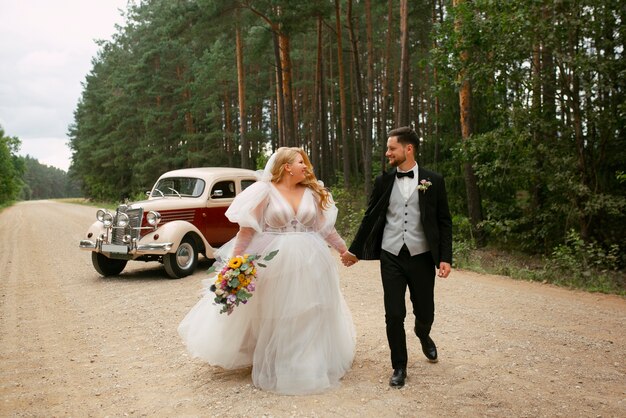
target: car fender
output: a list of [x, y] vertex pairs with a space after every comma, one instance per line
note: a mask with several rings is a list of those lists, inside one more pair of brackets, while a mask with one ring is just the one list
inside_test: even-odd
[[81, 239], [79, 244], [79, 248], [83, 250], [99, 252], [99, 243], [102, 237], [106, 236], [107, 232], [107, 229], [101, 221], [95, 221], [87, 230], [83, 239]]
[[[180, 220], [176, 220], [167, 223], [161, 226], [157, 229], [144, 236], [141, 241], [169, 242], [173, 243], [169, 253], [176, 252], [183, 238], [190, 232], [196, 234], [196, 239], [200, 239], [205, 248], [205, 255], [210, 258], [215, 250], [206, 240], [198, 228], [189, 222]], [[154, 240], [155, 235], [158, 235], [158, 240]], [[199, 252], [202, 249], [198, 248]]]
[[95, 243], [103, 234], [106, 235], [107, 233], [107, 229], [101, 221], [95, 221], [87, 230], [85, 236], [86, 239]]

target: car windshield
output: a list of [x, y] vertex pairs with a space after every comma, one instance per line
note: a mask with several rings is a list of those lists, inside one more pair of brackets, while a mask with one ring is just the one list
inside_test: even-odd
[[205, 186], [205, 181], [199, 178], [185, 177], [170, 177], [166, 178], [163, 178], [159, 180], [153, 189], [151, 195], [153, 197], [169, 196], [192, 197], [199, 197], [203, 193]]

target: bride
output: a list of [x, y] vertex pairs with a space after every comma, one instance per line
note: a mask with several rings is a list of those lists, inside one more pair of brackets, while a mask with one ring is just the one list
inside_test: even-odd
[[278, 249], [277, 255], [258, 271], [256, 290], [247, 304], [236, 307], [231, 315], [219, 314], [220, 308], [213, 301], [215, 295], [208, 289], [214, 280], [204, 280], [204, 295], [180, 323], [178, 331], [191, 355], [226, 369], [234, 369], [252, 365], [252, 379], [255, 386], [265, 390], [285, 394], [303, 394], [316, 393], [339, 385], [339, 381], [351, 366], [355, 352], [355, 331], [350, 312], [340, 291], [337, 265], [327, 245], [342, 254], [347, 251], [346, 244], [334, 228], [337, 211], [331, 196], [317, 181], [308, 158], [302, 149], [282, 147], [271, 156], [260, 180], [250, 186], [236, 197], [226, 213], [229, 220], [239, 224], [240, 229], [236, 237], [219, 250], [216, 257], [226, 259], [234, 255], [253, 254], [264, 255]]

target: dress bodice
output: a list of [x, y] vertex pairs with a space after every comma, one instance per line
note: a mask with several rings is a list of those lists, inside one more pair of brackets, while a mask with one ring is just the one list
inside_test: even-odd
[[317, 213], [316, 203], [313, 195], [310, 189], [306, 188], [296, 213], [296, 211], [274, 186], [270, 186], [270, 190], [268, 203], [264, 213], [264, 223], [263, 230], [267, 232], [310, 232], [315, 230]]

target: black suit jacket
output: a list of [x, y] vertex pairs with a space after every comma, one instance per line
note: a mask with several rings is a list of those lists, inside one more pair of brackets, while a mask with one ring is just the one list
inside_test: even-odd
[[[418, 180], [426, 179], [433, 184], [425, 191], [417, 190], [419, 194], [420, 217], [435, 265], [438, 267], [440, 262], [452, 263], [452, 222], [449, 210], [444, 179], [440, 174], [419, 167]], [[386, 223], [386, 215], [397, 169], [394, 168], [387, 173], [377, 177], [369, 200], [367, 209], [358, 231], [350, 247], [349, 251], [360, 259], [367, 260], [379, 259], [380, 255], [384, 228]]]

